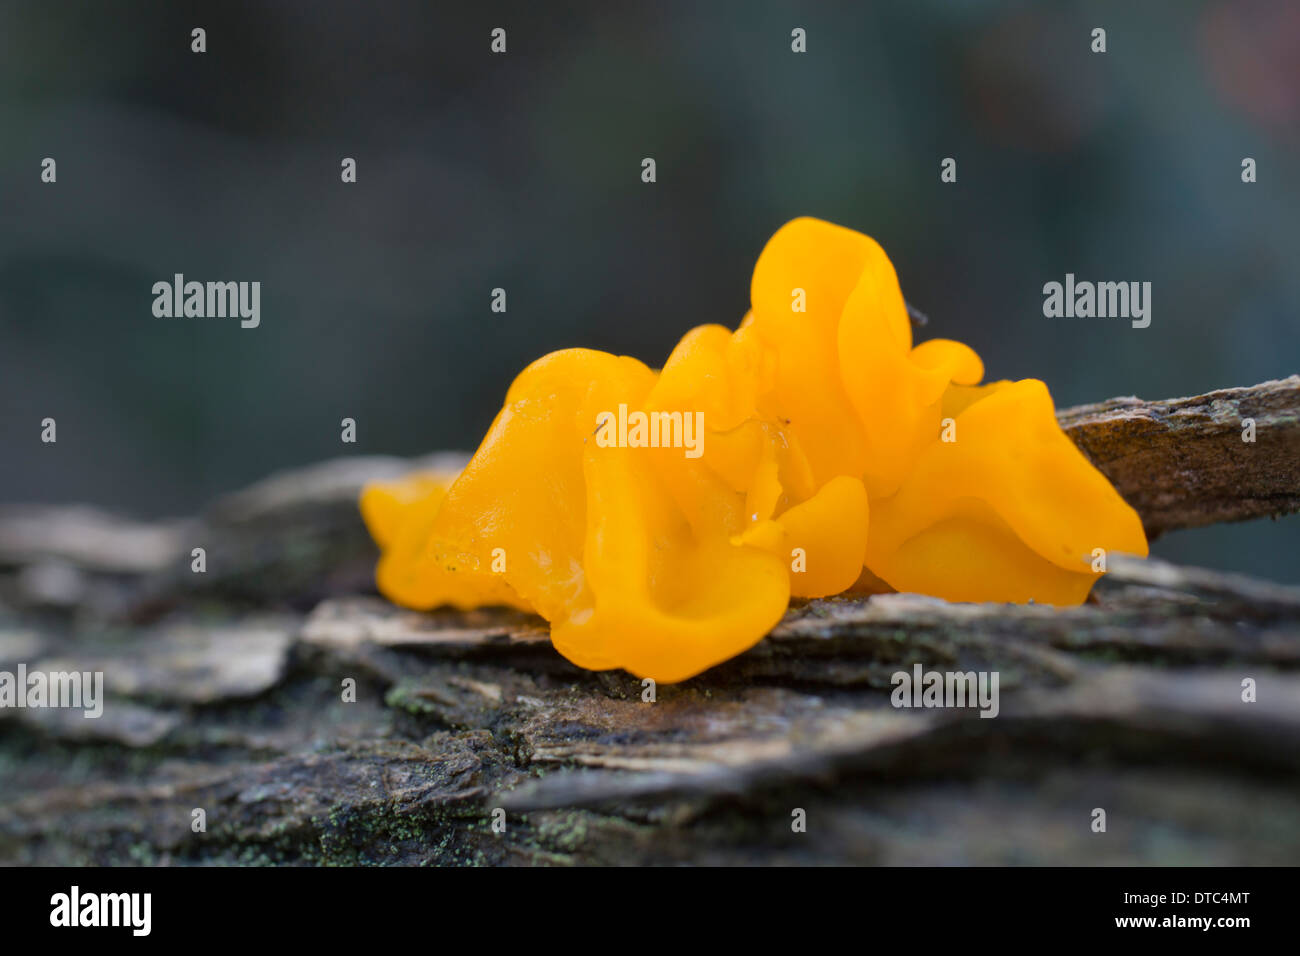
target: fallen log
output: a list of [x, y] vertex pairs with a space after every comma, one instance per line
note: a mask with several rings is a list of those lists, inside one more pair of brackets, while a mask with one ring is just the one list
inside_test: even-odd
[[[351, 459], [273, 477], [182, 522], [133, 522], [81, 508], [0, 509], [0, 669], [94, 669], [105, 673], [106, 708], [98, 721], [59, 709], [0, 710], [0, 863], [388, 863], [411, 864], [896, 863], [1293, 863], [1300, 822], [1300, 588], [1200, 569], [1116, 557], [1090, 603], [1078, 608], [955, 604], [903, 593], [799, 602], [758, 647], [681, 685], [653, 688], [623, 672], [581, 672], [551, 650], [543, 621], [508, 610], [416, 613], [388, 605], [369, 585], [375, 554], [355, 511], [360, 484], [413, 466], [397, 459]], [[1296, 510], [1300, 497], [1300, 377], [1163, 403], [1121, 399], [1060, 412], [1063, 427], [1141, 513], [1149, 533]], [[998, 674], [1001, 701], [994, 720], [969, 707], [895, 707], [896, 674]], [[207, 549], [208, 573], [190, 573], [190, 550]], [[1241, 442], [1244, 418], [1254, 418], [1256, 442]]]

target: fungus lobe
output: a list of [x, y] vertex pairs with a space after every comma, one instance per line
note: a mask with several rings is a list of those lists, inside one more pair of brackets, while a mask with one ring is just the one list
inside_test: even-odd
[[1060, 429], [1047, 387], [1036, 380], [982, 384], [982, 359], [963, 343], [935, 338], [917, 345], [894, 269], [881, 247], [867, 236], [820, 220], [802, 217], [780, 228], [760, 254], [751, 285], [751, 309], [736, 331], [709, 324], [688, 331], [658, 372], [632, 358], [584, 349], [566, 349], [537, 359], [517, 377], [480, 447], [460, 475], [423, 473], [365, 488], [361, 512], [382, 553], [376, 576], [381, 593], [407, 607], [508, 605], [534, 611], [549, 621], [555, 649], [584, 669], [617, 668], [664, 682], [684, 680], [753, 646], [782, 618], [791, 597], [821, 597], [845, 592], [867, 573], [894, 588], [954, 600], [1080, 604], [1099, 575], [1097, 553], [1122, 552], [1146, 556], [1147, 544], [1139, 517]]

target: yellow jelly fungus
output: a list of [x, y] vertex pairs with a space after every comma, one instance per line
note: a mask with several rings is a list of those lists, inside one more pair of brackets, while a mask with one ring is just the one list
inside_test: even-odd
[[1110, 553], [1148, 553], [1140, 518], [1059, 428], [1046, 386], [1038, 380], [981, 384], [984, 363], [969, 346], [938, 338], [916, 345], [894, 268], [876, 241], [848, 229], [805, 217], [788, 223], [769, 240], [754, 269], [750, 310], [736, 331], [708, 324], [687, 332], [658, 373], [632, 358], [575, 348], [546, 355], [521, 372], [477, 452], [460, 475], [426, 473], [366, 487], [360, 503], [364, 519], [382, 554], [376, 573], [380, 592], [407, 607], [508, 605], [533, 611], [550, 621], [553, 646], [580, 667], [622, 669], [663, 682], [681, 681], [750, 648], [780, 620], [791, 598], [844, 593], [861, 578], [951, 600], [1078, 604], [1085, 599]]

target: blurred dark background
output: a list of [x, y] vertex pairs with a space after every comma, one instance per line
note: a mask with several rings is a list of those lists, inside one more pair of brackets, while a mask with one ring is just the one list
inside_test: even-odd
[[[746, 309], [751, 269], [764, 241], [788, 218], [811, 214], [873, 234], [893, 258], [908, 299], [932, 317], [926, 334], [965, 339], [985, 357], [990, 378], [1042, 377], [1061, 406], [1129, 394], [1158, 399], [1283, 377], [1300, 370], [1300, 156], [1300, 5], [1290, 1], [1049, 4], [939, 0], [886, 3], [260, 3], [6, 1], [0, 8], [0, 501], [85, 501], [144, 516], [186, 513], [274, 470], [341, 455], [475, 447], [516, 371], [548, 349], [580, 345], [631, 354], [658, 366], [685, 329], [703, 322], [736, 323]], [[1155, 545], [1165, 558], [1300, 580], [1300, 518], [1175, 533]], [[1151, 281], [1153, 322], [1145, 331], [1111, 319], [1045, 319], [1041, 287], [1069, 271], [1081, 279]], [[181, 271], [191, 279], [261, 281], [262, 327], [244, 331], [234, 319], [155, 319], [151, 286]], [[358, 443], [341, 445], [339, 420], [357, 419]], [[341, 158], [358, 159], [358, 183], [340, 183]], [[57, 419], [58, 444], [40, 443], [40, 419]], [[957, 158], [958, 183], [940, 183], [940, 160]], [[489, 32], [506, 28], [509, 52], [492, 56]], [[58, 184], [40, 183], [40, 161], [57, 159]], [[1108, 53], [1090, 52], [1090, 30], [1106, 28]], [[208, 52], [189, 52], [193, 27], [206, 28]], [[640, 161], [656, 158], [658, 183], [642, 184]], [[508, 312], [490, 312], [492, 288], [507, 289]], [[807, 54], [790, 52], [792, 28], [807, 30]], [[1241, 160], [1258, 161], [1258, 183], [1241, 183]]]

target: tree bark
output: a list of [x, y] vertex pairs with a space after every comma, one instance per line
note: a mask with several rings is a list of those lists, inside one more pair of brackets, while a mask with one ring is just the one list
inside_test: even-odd
[[1149, 538], [1170, 530], [1300, 511], [1300, 375], [1247, 388], [1226, 389], [1190, 398], [1145, 402], [1135, 398], [1116, 398], [1103, 403], [1064, 409], [1057, 416], [1067, 433], [1141, 515]]
[[[133, 522], [81, 507], [11, 507], [0, 512], [0, 670], [100, 670], [108, 699], [97, 721], [68, 710], [0, 710], [0, 863], [393, 863], [414, 864], [893, 863], [1293, 863], [1300, 831], [1300, 588], [1163, 563], [1117, 559], [1082, 608], [955, 604], [903, 593], [799, 602], [756, 648], [684, 684], [654, 688], [622, 672], [581, 672], [550, 649], [544, 621], [507, 610], [409, 612], [382, 601], [369, 584], [376, 555], [355, 512], [360, 484], [427, 462], [355, 458], [273, 477], [182, 522]], [[1294, 511], [1300, 501], [1300, 377], [1161, 403], [1122, 398], [1059, 413], [1067, 432], [1138, 510], [1150, 532]], [[998, 715], [986, 720], [977, 708], [892, 707], [897, 672], [997, 672]], [[207, 572], [191, 572], [192, 548], [206, 548]], [[1255, 419], [1255, 443], [1242, 442], [1243, 418]]]

